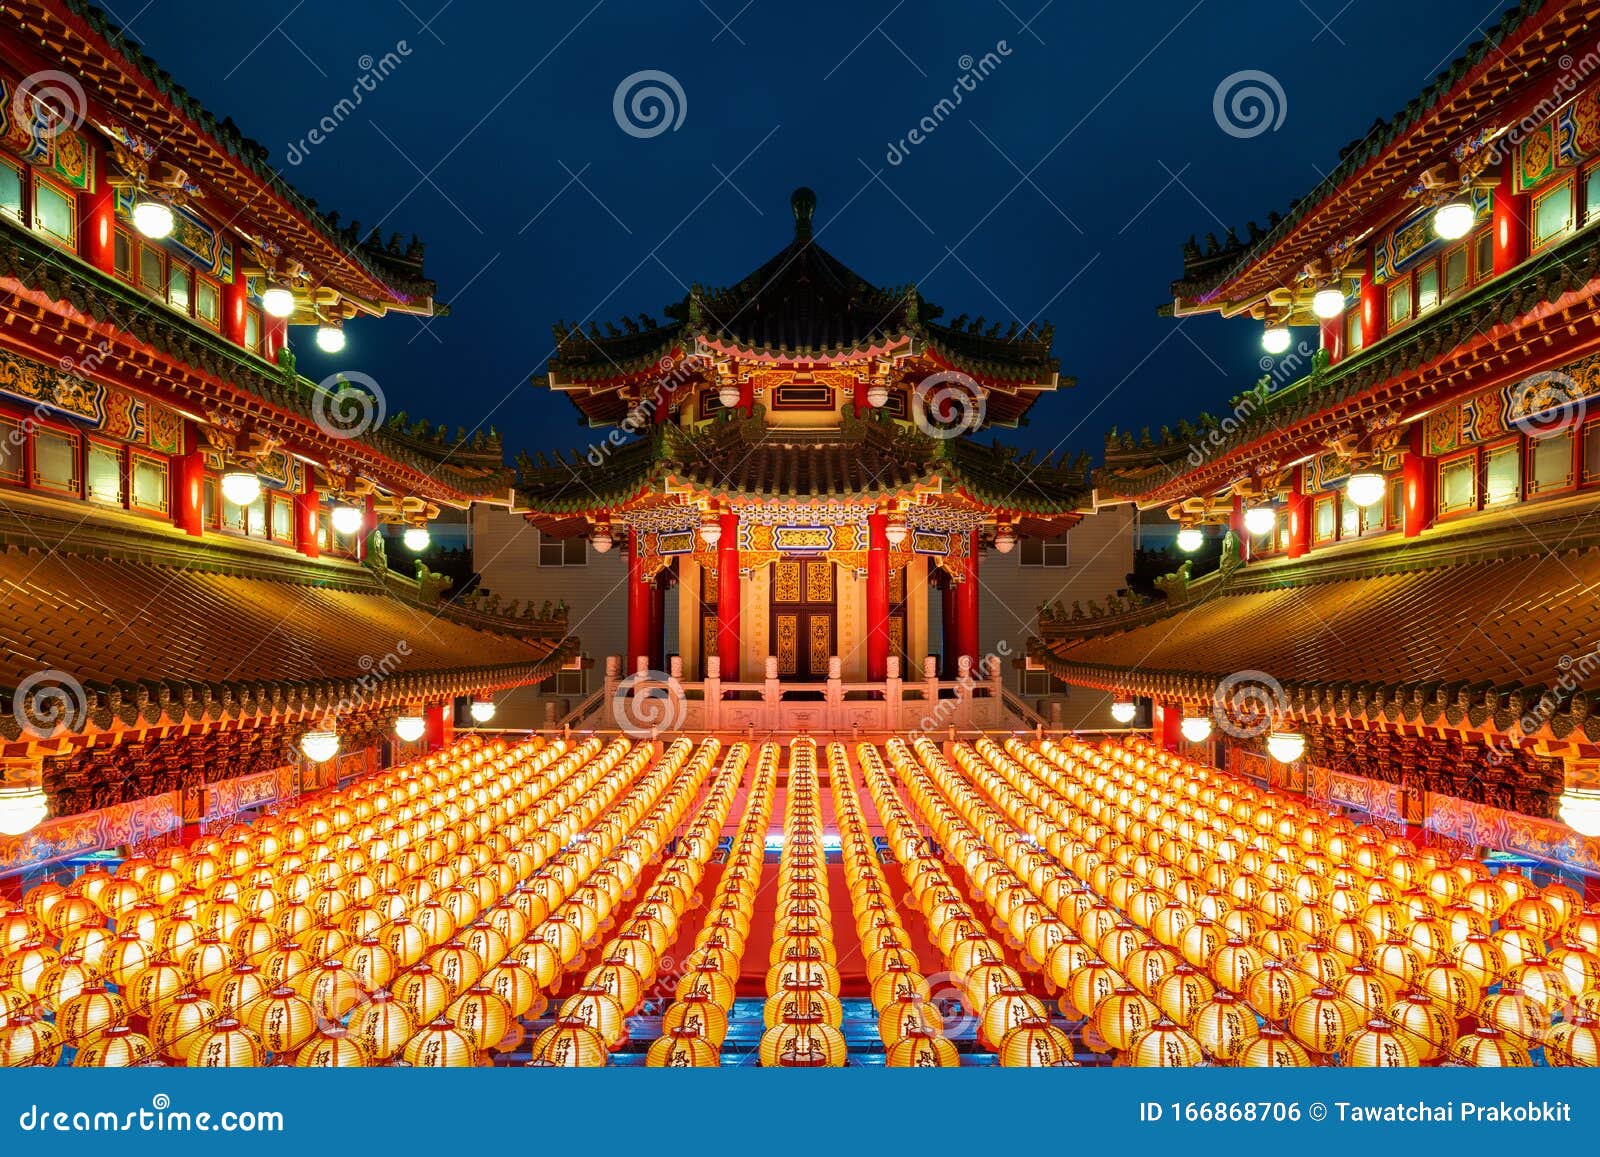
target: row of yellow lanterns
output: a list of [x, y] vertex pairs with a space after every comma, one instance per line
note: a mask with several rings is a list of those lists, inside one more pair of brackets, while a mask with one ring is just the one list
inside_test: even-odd
[[718, 1067], [744, 957], [764, 864], [765, 844], [775, 796], [780, 747], [768, 741], [758, 751], [755, 771], [746, 794], [746, 810], [719, 878], [718, 886], [691, 952], [685, 957], [673, 1000], [662, 1016], [662, 1035], [652, 1043], [645, 1059], [648, 1067]]
[[842, 1020], [836, 950], [833, 935], [815, 744], [808, 736], [791, 740], [788, 753], [788, 774], [773, 937], [766, 982], [765, 1029], [758, 1048], [762, 1067], [843, 1067], [848, 1051], [840, 1026]]

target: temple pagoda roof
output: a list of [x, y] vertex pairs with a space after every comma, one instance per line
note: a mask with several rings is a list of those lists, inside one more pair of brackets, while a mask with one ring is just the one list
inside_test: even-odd
[[82, 0], [17, 0], [6, 5], [6, 19], [35, 41], [41, 59], [72, 71], [93, 85], [90, 96], [128, 131], [159, 144], [207, 194], [218, 193], [233, 203], [226, 217], [236, 229], [255, 221], [325, 282], [352, 298], [430, 312], [443, 311], [432, 301], [437, 286], [423, 274], [423, 244], [414, 237], [408, 243], [394, 233], [386, 243], [375, 228], [363, 238], [357, 221], [341, 227], [338, 214], [327, 214], [283, 179], [264, 146], [244, 135], [231, 118], [219, 119], [164, 71], [101, 9]]
[[883, 498], [916, 493], [956, 495], [983, 508], [1013, 513], [1024, 534], [1055, 534], [1072, 526], [1092, 501], [1086, 459], [1033, 462], [1033, 454], [965, 438], [939, 440], [884, 416], [859, 419], [846, 415], [839, 431], [790, 430], [766, 426], [759, 409], [750, 419], [724, 418], [699, 431], [662, 424], [649, 435], [617, 449], [598, 466], [576, 454], [568, 461], [522, 460], [514, 507], [546, 532], [565, 536], [585, 532], [590, 518], [603, 518], [677, 489], [736, 502], [852, 500], [870, 505]]
[[[564, 614], [541, 618], [493, 616], [467, 605], [425, 599], [421, 585], [383, 570], [346, 563], [278, 559], [241, 545], [213, 544], [202, 547], [171, 533], [130, 533], [126, 525], [87, 519], [74, 523], [9, 511], [0, 516], [0, 591], [8, 609], [0, 634], [0, 739], [12, 742], [207, 723], [319, 718], [339, 706], [370, 708], [493, 690], [534, 682], [558, 667], [569, 648]], [[16, 698], [38, 688], [41, 671], [48, 685], [81, 687], [78, 716], [63, 733], [30, 736], [21, 725], [33, 716]]]
[[1471, 133], [1512, 123], [1523, 114], [1521, 94], [1532, 91], [1531, 78], [1550, 67], [1593, 20], [1593, 5], [1579, 0], [1521, 0], [1390, 120], [1378, 120], [1364, 136], [1342, 149], [1338, 166], [1281, 217], [1274, 213], [1264, 231], [1252, 221], [1245, 241], [1232, 230], [1221, 244], [1213, 236], [1204, 251], [1193, 239], [1185, 246], [1183, 274], [1171, 287], [1179, 309], [1229, 307], [1293, 285], [1303, 268], [1321, 263], [1397, 209], [1420, 172]]
[[550, 386], [569, 391], [575, 404], [593, 422], [615, 422], [627, 412], [627, 404], [609, 391], [636, 377], [663, 378], [677, 363], [694, 354], [754, 362], [820, 364], [873, 358], [924, 357], [923, 373], [946, 367], [961, 371], [994, 390], [991, 419], [1013, 423], [1030, 406], [1037, 392], [1062, 385], [1059, 363], [1052, 355], [1052, 326], [1004, 326], [962, 316], [947, 324], [937, 322], [943, 309], [924, 300], [914, 287], [883, 288], [866, 280], [815, 241], [811, 227], [816, 195], [803, 187], [790, 198], [796, 223], [792, 241], [731, 287], [712, 289], [695, 286], [685, 298], [667, 306], [665, 322], [648, 315], [621, 319], [621, 326], [591, 324], [588, 331], [561, 321], [555, 326], [556, 352], [546, 369]]

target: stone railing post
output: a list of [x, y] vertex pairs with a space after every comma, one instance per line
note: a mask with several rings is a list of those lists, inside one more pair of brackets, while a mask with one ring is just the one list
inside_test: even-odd
[[622, 659], [617, 656], [608, 656], [605, 661], [604, 690], [605, 699], [609, 703], [615, 696], [621, 680]]
[[557, 703], [554, 699], [544, 701], [544, 728], [548, 731], [555, 731], [558, 722]]
[[885, 727], [891, 731], [896, 731], [900, 728], [901, 705], [903, 689], [899, 656], [890, 656], [887, 661], [884, 701]]
[[779, 718], [781, 709], [780, 688], [778, 677], [778, 658], [770, 655], [765, 658], [764, 671], [763, 701], [766, 715], [765, 726], [768, 730], [780, 727]]
[[957, 699], [956, 726], [969, 730], [973, 725], [972, 698], [973, 676], [971, 655], [960, 655], [958, 659], [956, 695]]
[[721, 683], [720, 656], [709, 656], [706, 661], [707, 674], [704, 683], [704, 706], [708, 730], [715, 730], [721, 727], [721, 702], [722, 698]]
[[837, 730], [841, 729], [843, 720], [842, 713], [843, 696], [842, 683], [842, 663], [839, 656], [835, 655], [829, 657], [825, 692], [826, 714], [831, 728]]

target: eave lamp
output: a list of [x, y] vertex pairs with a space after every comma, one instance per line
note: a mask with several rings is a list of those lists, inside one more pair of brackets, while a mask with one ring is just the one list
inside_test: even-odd
[[343, 351], [346, 345], [346, 339], [341, 319], [324, 319], [319, 324], [316, 334], [316, 344], [323, 352], [334, 354]]
[[1195, 743], [1203, 742], [1211, 736], [1212, 730], [1212, 721], [1209, 717], [1201, 715], [1186, 715], [1181, 719], [1180, 730], [1182, 735], [1188, 742]]
[[1007, 554], [1013, 550], [1016, 542], [1014, 529], [1009, 525], [1001, 525], [997, 527], [994, 543], [994, 548], [998, 553]]
[[719, 521], [714, 518], [703, 521], [699, 529], [700, 538], [706, 547], [713, 548], [718, 545], [722, 536], [722, 528]]
[[0, 836], [22, 836], [49, 816], [48, 800], [43, 790], [40, 769], [36, 763], [7, 761], [7, 765], [0, 774]]
[[143, 236], [156, 240], [166, 238], [172, 233], [174, 225], [174, 214], [169, 204], [142, 189], [134, 199], [131, 215], [134, 225]]
[[904, 544], [908, 537], [909, 529], [905, 522], [896, 520], [889, 523], [886, 529], [886, 538], [890, 548], [897, 549]]
[[1476, 223], [1477, 215], [1475, 206], [1466, 196], [1460, 196], [1445, 202], [1436, 209], [1433, 218], [1433, 229], [1437, 236], [1446, 240], [1458, 240], [1470, 233]]
[[1112, 717], [1117, 723], [1125, 725], [1133, 721], [1137, 712], [1137, 707], [1134, 702], [1127, 700], [1118, 700], [1111, 703], [1110, 712]]
[[473, 721], [479, 723], [487, 723], [494, 718], [496, 711], [496, 705], [493, 699], [485, 696], [481, 696], [474, 699], [469, 708], [469, 712]]
[[1561, 820], [1579, 834], [1590, 837], [1600, 836], [1600, 790], [1588, 789], [1566, 789], [1559, 798], [1559, 813]]
[[1272, 355], [1278, 355], [1287, 351], [1291, 343], [1291, 333], [1287, 326], [1280, 324], [1275, 324], [1267, 326], [1262, 335], [1262, 346], [1265, 352]]
[[404, 742], [411, 743], [421, 739], [426, 729], [426, 721], [420, 710], [414, 707], [396, 717], [394, 724], [394, 732], [397, 738]]
[[1197, 526], [1188, 525], [1180, 527], [1176, 538], [1176, 543], [1179, 549], [1186, 553], [1192, 553], [1200, 549], [1204, 542], [1204, 532]]
[[1316, 291], [1313, 297], [1312, 306], [1313, 313], [1320, 319], [1329, 320], [1340, 317], [1345, 310], [1345, 296], [1341, 289], [1330, 286]]
[[252, 471], [239, 466], [232, 466], [221, 475], [220, 483], [223, 496], [229, 502], [236, 506], [248, 506], [256, 501], [261, 495], [261, 479]]
[[1282, 731], [1274, 731], [1268, 736], [1267, 747], [1273, 759], [1282, 764], [1291, 764], [1299, 760], [1304, 754], [1306, 743], [1304, 735], [1296, 732]]
[[1276, 528], [1277, 514], [1273, 507], [1265, 505], [1259, 505], [1248, 508], [1244, 515], [1244, 522], [1247, 532], [1253, 536], [1262, 536], [1270, 533]]
[[604, 554], [610, 551], [614, 542], [609, 524], [597, 524], [590, 538], [591, 545], [597, 554]]
[[420, 553], [429, 547], [431, 540], [429, 532], [424, 524], [414, 524], [407, 527], [404, 532], [402, 538], [405, 547], [414, 553]]
[[1382, 474], [1371, 471], [1361, 471], [1350, 474], [1346, 484], [1346, 494], [1352, 502], [1361, 507], [1371, 507], [1382, 500], [1387, 488], [1386, 481]]
[[322, 763], [334, 757], [339, 752], [340, 740], [337, 731], [327, 724], [305, 731], [299, 739], [299, 746], [304, 758], [313, 763]]
[[275, 318], [287, 318], [292, 315], [295, 309], [295, 301], [293, 293], [286, 283], [272, 280], [263, 289], [261, 295], [262, 310], [268, 315]]
[[365, 518], [365, 512], [355, 505], [341, 502], [333, 506], [330, 516], [331, 525], [335, 533], [346, 536], [356, 535], [361, 529]]
[[874, 384], [868, 388], [867, 399], [869, 406], [875, 409], [880, 409], [887, 404], [889, 393], [887, 387], [881, 384]]
[[725, 384], [719, 388], [718, 399], [723, 408], [732, 410], [739, 405], [741, 398], [741, 392], [739, 386], [732, 384]]

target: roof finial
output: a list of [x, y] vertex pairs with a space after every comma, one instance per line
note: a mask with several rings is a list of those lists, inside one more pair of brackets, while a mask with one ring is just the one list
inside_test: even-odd
[[791, 196], [791, 204], [796, 221], [795, 231], [796, 239], [809, 239], [812, 234], [812, 219], [816, 205], [816, 194], [808, 187], [803, 186], [796, 189]]

